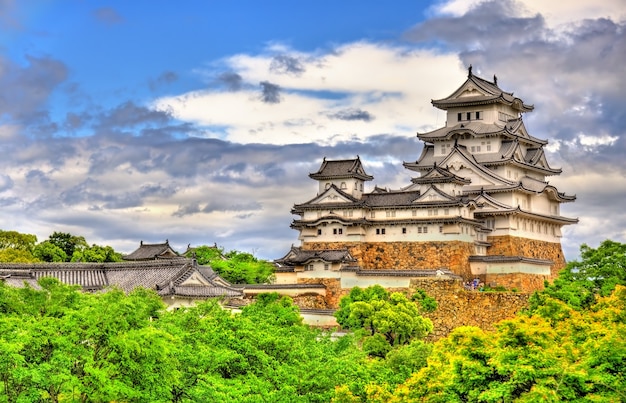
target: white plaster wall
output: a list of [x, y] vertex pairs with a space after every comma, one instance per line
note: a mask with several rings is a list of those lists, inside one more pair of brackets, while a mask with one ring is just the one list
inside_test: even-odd
[[550, 275], [550, 265], [541, 265], [524, 262], [485, 263], [484, 262], [470, 262], [471, 273], [475, 275], [492, 274], [508, 274], [519, 273], [541, 275]]
[[341, 288], [352, 288], [357, 286], [363, 288], [375, 285], [379, 285], [386, 288], [394, 288], [409, 287], [410, 283], [410, 277], [396, 277], [388, 276], [390, 277], [378, 276], [358, 276], [354, 273], [348, 272], [343, 272], [341, 278]]

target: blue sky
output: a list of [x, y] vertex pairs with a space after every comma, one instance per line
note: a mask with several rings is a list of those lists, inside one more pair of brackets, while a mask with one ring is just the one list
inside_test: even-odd
[[280, 258], [297, 240], [297, 232], [289, 228], [292, 205], [312, 198], [317, 184], [308, 177], [324, 158], [350, 158], [359, 155], [375, 180], [369, 184], [397, 188], [410, 182], [411, 173], [402, 168], [402, 161], [416, 160], [422, 148], [414, 134], [443, 126], [446, 115], [432, 107], [429, 100], [447, 96], [463, 82], [471, 63], [475, 74], [490, 79], [496, 73], [499, 85], [536, 107], [523, 118], [532, 135], [549, 140], [550, 164], [563, 169], [563, 175], [548, 178], [560, 191], [579, 196], [577, 202], [563, 206], [563, 215], [580, 218], [580, 224], [565, 229], [563, 241], [567, 258], [575, 258], [581, 242], [593, 246], [607, 238], [626, 243], [626, 214], [620, 206], [626, 195], [624, 79], [626, 59], [625, 0], [560, 2], [455, 0], [447, 1], [319, 1], [311, 2], [275, 1], [184, 1], [62, 1], [0, 0], [0, 229], [36, 234], [41, 242], [56, 230], [84, 236], [89, 243], [107, 244], [122, 252], [131, 252], [140, 242], [169, 242], [181, 251], [189, 244], [217, 244], [225, 248], [253, 252], [266, 259]]

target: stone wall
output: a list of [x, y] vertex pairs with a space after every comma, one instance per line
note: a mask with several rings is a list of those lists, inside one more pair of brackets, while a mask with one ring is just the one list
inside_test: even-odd
[[504, 319], [510, 319], [515, 317], [516, 313], [527, 306], [530, 293], [492, 292], [466, 291], [458, 280], [418, 279], [412, 281], [409, 296], [417, 289], [423, 289], [430, 296], [436, 299], [439, 307], [434, 312], [423, 315], [430, 318], [434, 326], [434, 333], [428, 338], [434, 340], [446, 336], [455, 328], [461, 326], [475, 326], [487, 331], [495, 330], [494, 324]]
[[[429, 340], [435, 340], [446, 336], [455, 328], [461, 326], [475, 326], [487, 331], [495, 330], [495, 324], [501, 320], [514, 318], [519, 311], [527, 306], [530, 293], [494, 292], [469, 291], [465, 290], [461, 281], [457, 279], [444, 279], [433, 277], [434, 278], [412, 279], [409, 289], [388, 289], [389, 293], [396, 291], [406, 294], [410, 298], [418, 288], [423, 290], [437, 301], [438, 307], [435, 312], [423, 314], [433, 322], [434, 332], [429, 336]], [[328, 288], [327, 297], [302, 295], [293, 298], [295, 304], [304, 309], [337, 309], [342, 296], [349, 294], [350, 289], [340, 289], [338, 279], [307, 279], [304, 283], [324, 283]]]
[[471, 275], [468, 258], [474, 254], [474, 243], [457, 241], [432, 241], [430, 242], [370, 242], [364, 243], [358, 242], [307, 242], [302, 245], [303, 249], [311, 250], [332, 249], [348, 249], [353, 257], [357, 260], [359, 265], [365, 270], [436, 270], [443, 267], [448, 268], [453, 272], [469, 279]]
[[552, 276], [537, 275], [522, 273], [511, 273], [507, 274], [495, 273], [491, 273], [485, 275], [483, 280], [485, 284], [492, 287], [497, 286], [502, 286], [510, 290], [516, 290], [524, 292], [530, 292], [542, 290], [544, 289], [544, 281], [549, 280]]
[[[560, 243], [551, 242], [508, 236], [491, 236], [486, 239], [492, 244], [487, 249], [487, 255], [496, 255], [519, 256], [551, 260], [555, 263], [550, 268], [551, 273], [548, 280], [552, 280], [556, 278], [559, 272], [566, 264]], [[543, 289], [543, 281], [540, 287], [536, 289]]]

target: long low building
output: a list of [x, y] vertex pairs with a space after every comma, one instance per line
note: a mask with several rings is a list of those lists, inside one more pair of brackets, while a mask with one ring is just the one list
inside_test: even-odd
[[38, 280], [45, 277], [55, 278], [64, 284], [80, 286], [84, 291], [95, 291], [104, 290], [110, 287], [118, 287], [127, 293], [139, 287], [153, 290], [162, 297], [165, 303], [170, 307], [186, 306], [208, 298], [242, 298], [244, 294], [244, 287], [236, 287], [224, 280], [208, 266], [198, 265], [195, 259], [179, 257], [135, 261], [126, 261], [115, 263], [0, 263], [0, 280], [12, 286], [21, 287], [27, 285], [39, 289]]

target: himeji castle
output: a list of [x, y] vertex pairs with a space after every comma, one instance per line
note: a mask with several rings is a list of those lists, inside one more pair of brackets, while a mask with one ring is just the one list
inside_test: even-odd
[[317, 172], [310, 173], [309, 177], [317, 182], [317, 194], [308, 201], [294, 205], [292, 212], [296, 217], [290, 226], [298, 232], [299, 243], [278, 260], [277, 284], [319, 283], [341, 289], [378, 284], [389, 287], [401, 287], [405, 278], [429, 275], [455, 275], [466, 281], [477, 278], [486, 284], [529, 291], [543, 288], [544, 280], [552, 280], [565, 263], [560, 241], [563, 226], [577, 223], [578, 219], [561, 216], [561, 204], [575, 201], [575, 196], [561, 192], [546, 179], [562, 172], [548, 163], [544, 149], [548, 141], [530, 135], [521, 116], [535, 107], [499, 87], [496, 76], [490, 81], [474, 75], [470, 67], [465, 81], [448, 97], [432, 101], [433, 106], [447, 112], [446, 126], [416, 136], [425, 145], [416, 160], [402, 163], [410, 174], [406, 186], [395, 190], [376, 187], [368, 191], [366, 183], [373, 180], [360, 158], [333, 160], [324, 158]]

